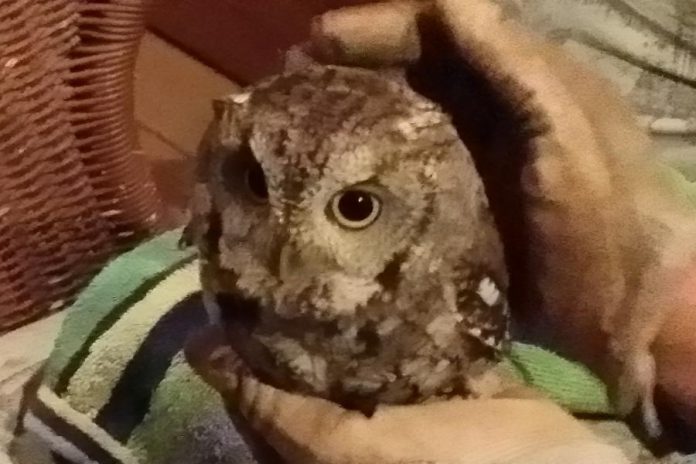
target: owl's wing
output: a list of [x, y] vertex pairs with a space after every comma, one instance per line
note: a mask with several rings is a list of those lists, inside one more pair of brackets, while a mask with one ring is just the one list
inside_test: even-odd
[[456, 299], [457, 308], [463, 318], [460, 324], [461, 329], [469, 336], [488, 348], [492, 349], [496, 357], [502, 355], [508, 348], [510, 336], [509, 331], [510, 312], [507, 300], [503, 291], [497, 282], [491, 277], [485, 273], [476, 273], [472, 275], [470, 273], [457, 290]]

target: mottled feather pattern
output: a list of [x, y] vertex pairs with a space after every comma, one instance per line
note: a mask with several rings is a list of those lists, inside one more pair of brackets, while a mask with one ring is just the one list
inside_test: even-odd
[[368, 413], [379, 403], [414, 403], [441, 396], [468, 395], [471, 368], [498, 360], [508, 338], [507, 281], [501, 244], [490, 214], [483, 187], [470, 156], [447, 117], [438, 106], [412, 91], [400, 78], [365, 70], [313, 65], [265, 80], [216, 104], [215, 119], [201, 148], [198, 194], [187, 233], [201, 250], [203, 288], [217, 300], [231, 346], [259, 378], [284, 389], [320, 396]]

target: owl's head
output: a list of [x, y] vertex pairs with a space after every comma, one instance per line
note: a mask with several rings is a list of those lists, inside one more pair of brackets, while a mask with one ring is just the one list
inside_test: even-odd
[[383, 302], [405, 292], [410, 294], [434, 280], [468, 266], [488, 270], [499, 283], [505, 282], [501, 251], [480, 180], [469, 154], [447, 116], [436, 105], [415, 93], [401, 80], [372, 71], [330, 66], [309, 66], [267, 80], [215, 103], [215, 119], [202, 146], [191, 229], [202, 252], [204, 288], [216, 293], [234, 292], [253, 299], [287, 318], [304, 314], [324, 321], [368, 310], [373, 301]]

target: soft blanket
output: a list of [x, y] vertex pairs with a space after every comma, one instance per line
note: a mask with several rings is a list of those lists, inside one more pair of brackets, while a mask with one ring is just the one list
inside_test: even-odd
[[[215, 392], [194, 374], [186, 362], [182, 351], [187, 335], [208, 322], [199, 292], [198, 267], [194, 253], [177, 249], [178, 230], [163, 235], [116, 259], [96, 278], [70, 310], [45, 369], [40, 387], [29, 401], [23, 424], [51, 446], [57, 462], [97, 463], [253, 463], [251, 454]], [[585, 368], [535, 346], [516, 342], [504, 367], [575, 413], [610, 415], [611, 411], [604, 385]]]

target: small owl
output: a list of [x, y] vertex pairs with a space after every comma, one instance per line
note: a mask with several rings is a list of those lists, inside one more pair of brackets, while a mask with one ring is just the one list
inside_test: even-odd
[[184, 233], [200, 249], [202, 286], [209, 306], [217, 311], [231, 345], [246, 366], [261, 380], [286, 390], [319, 396], [368, 414], [379, 404], [411, 404], [434, 398], [474, 394], [471, 378], [497, 361], [507, 347], [509, 314], [505, 294], [507, 283], [502, 248], [474, 162], [449, 119], [439, 107], [414, 92], [399, 77], [361, 69], [312, 65], [271, 78], [214, 104], [215, 118], [201, 146], [191, 224]]

